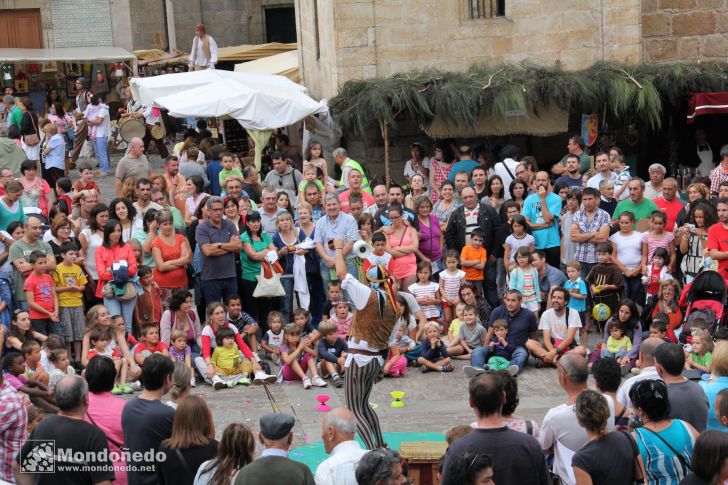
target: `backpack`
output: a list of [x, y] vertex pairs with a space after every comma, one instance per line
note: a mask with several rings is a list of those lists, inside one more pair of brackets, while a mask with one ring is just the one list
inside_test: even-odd
[[715, 312], [712, 309], [707, 308], [703, 309], [693, 309], [687, 317], [679, 338], [680, 343], [688, 343], [688, 340], [691, 335], [691, 331], [694, 320], [701, 319], [707, 322], [708, 326], [708, 332], [712, 335], [716, 328], [717, 320]]

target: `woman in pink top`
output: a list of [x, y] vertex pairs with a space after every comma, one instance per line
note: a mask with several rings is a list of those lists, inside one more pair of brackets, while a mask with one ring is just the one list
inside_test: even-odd
[[116, 477], [113, 483], [119, 485], [127, 485], [124, 456], [120, 453], [124, 442], [121, 420], [122, 410], [127, 401], [110, 393], [114, 386], [116, 372], [113, 361], [109, 358], [104, 356], [99, 356], [90, 360], [85, 370], [85, 374], [89, 390], [88, 398], [89, 404], [86, 414], [85, 420], [99, 428], [106, 436], [108, 440], [109, 452], [119, 456], [119, 460], [113, 462], [114, 470]]
[[416, 252], [419, 248], [419, 237], [417, 232], [412, 226], [404, 224], [402, 220], [403, 214], [403, 210], [401, 205], [397, 203], [392, 203], [389, 208], [388, 217], [392, 223], [391, 230], [388, 230], [386, 251], [393, 256], [390, 265], [393, 277], [398, 280], [399, 288], [407, 288], [416, 281]]

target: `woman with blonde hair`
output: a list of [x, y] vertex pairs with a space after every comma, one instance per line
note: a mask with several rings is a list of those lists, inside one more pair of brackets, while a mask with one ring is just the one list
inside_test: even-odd
[[174, 415], [174, 419], [171, 437], [163, 441], [158, 451], [166, 454], [166, 459], [157, 465], [157, 478], [159, 484], [192, 485], [196, 471], [202, 463], [212, 459], [217, 455], [218, 443], [214, 438], [215, 432], [212, 414], [206, 403], [201, 397], [192, 395], [182, 400], [179, 404]]
[[227, 485], [232, 483], [239, 470], [253, 461], [255, 450], [255, 438], [253, 433], [246, 425], [239, 423], [231, 423], [224, 430], [219, 444], [216, 457], [201, 464], [194, 479], [193, 485]]
[[709, 405], [707, 426], [706, 430], [717, 430], [724, 431], [725, 429], [717, 418], [715, 410], [715, 402], [718, 395], [722, 390], [728, 387], [728, 342], [722, 341], [718, 341], [715, 345], [712, 355], [711, 366], [711, 379], [708, 381], [701, 381], [700, 383], [708, 399]]
[[180, 361], [176, 361], [174, 372], [172, 376], [173, 385], [169, 392], [170, 397], [171, 399], [164, 404], [176, 410], [182, 401], [190, 395], [191, 389], [192, 373], [185, 363]]

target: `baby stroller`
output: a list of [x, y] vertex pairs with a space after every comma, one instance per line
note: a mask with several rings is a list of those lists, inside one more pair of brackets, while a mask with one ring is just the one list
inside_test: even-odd
[[708, 324], [708, 328], [711, 335], [723, 324], [725, 306], [728, 299], [728, 291], [725, 280], [717, 271], [705, 270], [698, 274], [695, 278], [684, 290], [688, 293], [684, 296], [687, 303], [683, 328], [678, 340], [683, 344], [691, 343], [691, 331], [692, 323], [697, 319], [704, 319]]

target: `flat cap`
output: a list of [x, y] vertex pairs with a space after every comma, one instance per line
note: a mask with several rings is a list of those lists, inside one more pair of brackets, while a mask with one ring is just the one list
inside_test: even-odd
[[295, 421], [294, 417], [286, 414], [276, 413], [270, 413], [260, 417], [260, 430], [264, 438], [271, 440], [279, 440], [286, 437], [294, 427]]

